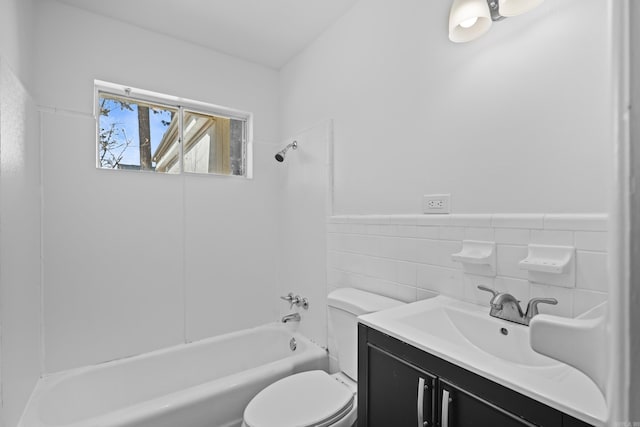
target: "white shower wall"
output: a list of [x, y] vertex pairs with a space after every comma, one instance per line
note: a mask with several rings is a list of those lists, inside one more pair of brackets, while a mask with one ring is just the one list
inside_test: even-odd
[[326, 240], [327, 233], [326, 218], [331, 215], [332, 199], [332, 149], [333, 128], [331, 121], [324, 121], [294, 135], [282, 142], [282, 147], [295, 139], [298, 143], [298, 149], [289, 151], [284, 162], [278, 164], [281, 195], [279, 212], [280, 248], [278, 257], [279, 261], [278, 290], [280, 296], [286, 295], [290, 292], [308, 298], [310, 303], [309, 308], [292, 307], [285, 301], [279, 301], [278, 311], [281, 316], [295, 311], [300, 313], [302, 320], [299, 325], [299, 331], [323, 347], [327, 345]]
[[[276, 319], [277, 237], [277, 168], [272, 158], [279, 134], [277, 109], [278, 101], [276, 71], [51, 1], [37, 2], [37, 99], [41, 105], [42, 127], [44, 207], [44, 315], [45, 373], [106, 361], [272, 321]], [[148, 173], [96, 170], [95, 165], [95, 121], [93, 117], [93, 79], [99, 79], [226, 106], [254, 113], [254, 180], [213, 176], [176, 176]]]

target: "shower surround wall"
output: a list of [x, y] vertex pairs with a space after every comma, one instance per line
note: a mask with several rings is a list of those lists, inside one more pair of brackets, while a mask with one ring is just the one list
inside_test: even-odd
[[[52, 1], [37, 2], [37, 99], [41, 106], [42, 128], [44, 207], [43, 241], [45, 373], [116, 359], [274, 321], [277, 314], [276, 279], [277, 275], [277, 169], [273, 157], [279, 140], [277, 78], [276, 71]], [[235, 108], [254, 113], [254, 179], [190, 175], [177, 176], [149, 173], [100, 170], [95, 169], [96, 130], [93, 115], [93, 79], [98, 79]]]
[[[601, 215], [453, 215], [430, 216], [335, 216], [330, 218], [328, 226], [328, 289], [349, 286], [371, 291], [409, 302], [427, 298], [440, 294], [482, 305], [488, 306], [491, 295], [476, 288], [481, 285], [512, 294], [524, 304], [532, 297], [550, 297], [558, 299], [558, 306], [540, 305], [540, 312], [574, 318], [607, 299], [607, 216]], [[576, 246], [576, 282], [574, 287], [552, 286], [530, 282], [526, 271], [519, 269], [518, 262], [527, 257], [527, 244]], [[451, 259], [451, 254], [461, 251], [463, 240], [495, 241], [497, 250], [497, 276], [492, 278], [464, 273], [461, 264]]]

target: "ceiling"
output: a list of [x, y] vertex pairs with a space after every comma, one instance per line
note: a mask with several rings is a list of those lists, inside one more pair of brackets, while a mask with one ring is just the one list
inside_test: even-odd
[[359, 0], [144, 0], [59, 0], [64, 3], [156, 32], [206, 47], [273, 68], [278, 70], [354, 5]]

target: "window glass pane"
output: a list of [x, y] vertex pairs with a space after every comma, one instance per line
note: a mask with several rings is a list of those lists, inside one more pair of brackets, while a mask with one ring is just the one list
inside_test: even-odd
[[243, 144], [245, 128], [245, 121], [232, 119], [185, 110], [183, 123], [184, 141], [184, 171], [194, 173], [209, 173], [244, 176], [245, 168]]
[[128, 98], [100, 92], [99, 97], [99, 107], [98, 164], [100, 168], [144, 170], [172, 173], [180, 173], [178, 135], [178, 109], [149, 103]]

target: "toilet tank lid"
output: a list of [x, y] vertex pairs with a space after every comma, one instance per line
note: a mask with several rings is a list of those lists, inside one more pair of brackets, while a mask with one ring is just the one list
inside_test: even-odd
[[404, 302], [357, 289], [351, 288], [341, 288], [330, 292], [327, 298], [329, 306], [343, 310], [353, 314], [357, 316], [390, 308], [405, 304]]

